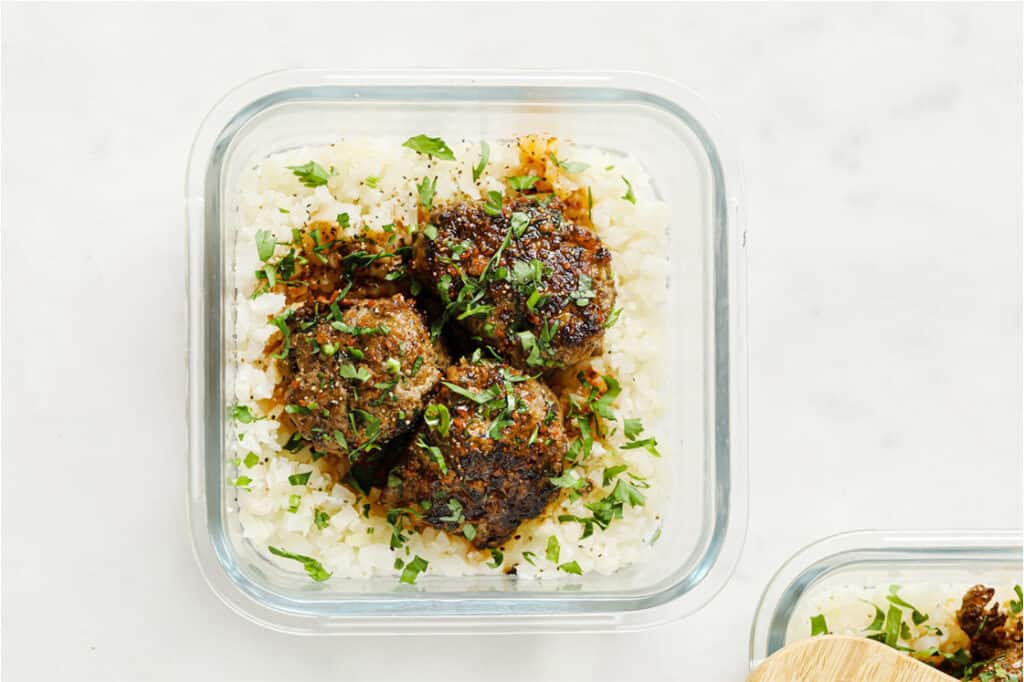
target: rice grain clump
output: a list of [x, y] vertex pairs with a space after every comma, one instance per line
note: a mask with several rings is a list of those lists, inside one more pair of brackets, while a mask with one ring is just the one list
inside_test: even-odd
[[[662, 318], [665, 304], [667, 206], [656, 199], [644, 169], [634, 159], [554, 140], [460, 141], [434, 154], [416, 151], [400, 139], [353, 137], [326, 146], [295, 149], [258, 160], [241, 181], [235, 251], [234, 405], [229, 406], [236, 428], [226, 466], [244, 536], [261, 549], [273, 547], [283, 566], [299, 571], [293, 559], [323, 567], [315, 579], [393, 575], [409, 581], [426, 566], [426, 575], [485, 575], [514, 569], [520, 579], [595, 573], [606, 575], [647, 558], [660, 531], [668, 478], [661, 470], [674, 453], [654, 440], [661, 418], [659, 364], [663, 358]], [[461, 201], [500, 207], [529, 196], [544, 201], [541, 192], [555, 193], [568, 219], [591, 226], [611, 255], [611, 277], [618, 293], [603, 338], [603, 353], [548, 378], [560, 400], [570, 444], [564, 473], [551, 479], [560, 495], [539, 517], [524, 522], [500, 548], [477, 549], [468, 537], [413, 522], [422, 509], [388, 510], [371, 486], [386, 487], [387, 446], [377, 456], [382, 468], [361, 479], [341, 460], [352, 434], [344, 433], [323, 453], [295, 436], [290, 411], [316, 416], [319, 404], [287, 405], [283, 398], [282, 334], [295, 310], [309, 304], [330, 306], [329, 288], [311, 292], [305, 302], [284, 284], [336, 242], [347, 246], [338, 266], [381, 266], [381, 253], [360, 246], [371, 242], [400, 264], [434, 208]], [[347, 387], [357, 391], [380, 378], [361, 379], [358, 354], [347, 358], [328, 335], [317, 342], [328, 346], [335, 362], [352, 368]], [[385, 295], [427, 296], [397, 266], [395, 281], [380, 279]], [[394, 365], [406, 372], [414, 359], [395, 356]], [[312, 226], [332, 225], [329, 241]], [[581, 288], [579, 305], [586, 305], [589, 293]], [[332, 443], [333, 433], [323, 432], [321, 442]], [[402, 419], [423, 419], [408, 409]], [[365, 420], [353, 423], [364, 434]]]

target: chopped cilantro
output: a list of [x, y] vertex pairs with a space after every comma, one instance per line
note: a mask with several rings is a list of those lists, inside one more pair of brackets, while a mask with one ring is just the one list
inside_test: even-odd
[[252, 481], [249, 477], [245, 476], [240, 476], [234, 481], [233, 485], [236, 487], [245, 488], [250, 485]]
[[451, 421], [450, 413], [445, 405], [437, 403], [432, 403], [426, 407], [424, 414], [424, 419], [427, 426], [435, 430], [443, 437], [448, 437]]
[[919, 612], [916, 608], [899, 597], [897, 593], [899, 589], [899, 585], [889, 585], [889, 593], [885, 598], [891, 603], [912, 610], [912, 620], [915, 625], [920, 625], [928, 620], [928, 615]]
[[259, 459], [258, 455], [253, 452], [249, 452], [246, 456], [244, 460], [244, 465], [248, 468], [252, 468], [258, 463]]
[[272, 233], [268, 230], [261, 229], [256, 231], [255, 240], [259, 259], [264, 262], [268, 261], [273, 256], [276, 246], [276, 242]]
[[450, 512], [449, 515], [438, 517], [438, 520], [453, 523], [460, 523], [463, 519], [463, 506], [458, 499], [453, 498], [448, 501], [447, 506]]
[[1014, 585], [1014, 591], [1017, 596], [1017, 600], [1010, 600], [1009, 607], [1012, 613], [1017, 614], [1021, 613], [1022, 609], [1024, 606], [1024, 594], [1022, 594], [1022, 589], [1021, 585]]
[[277, 556], [297, 561], [303, 564], [303, 566], [312, 579], [318, 582], [326, 581], [332, 574], [324, 569], [320, 562], [310, 557], [291, 553], [272, 546], [267, 547], [271, 553]]
[[304, 186], [312, 188], [319, 186], [326, 185], [330, 177], [328, 171], [314, 161], [309, 161], [308, 163], [298, 166], [287, 166], [300, 181]]
[[318, 529], [324, 530], [329, 524], [330, 522], [330, 516], [325, 512], [320, 510], [316, 510], [314, 517], [314, 522]]
[[307, 484], [312, 472], [303, 472], [305, 473], [294, 474], [289, 476], [288, 480], [291, 485], [303, 485]]
[[441, 138], [434, 138], [421, 134], [410, 138], [405, 141], [402, 146], [409, 148], [419, 153], [445, 160], [455, 160], [453, 152]]
[[248, 424], [253, 422], [257, 419], [253, 414], [250, 407], [245, 405], [234, 405], [231, 409], [231, 414], [233, 419], [241, 423]]
[[626, 193], [621, 197], [624, 199], [635, 205], [637, 200], [630, 182], [627, 178], [623, 176], [622, 179], [626, 186]]
[[301, 495], [297, 494], [293, 494], [289, 496], [288, 509], [286, 510], [290, 513], [295, 513], [299, 510], [301, 503]]
[[436, 175], [431, 182], [428, 178], [424, 177], [421, 183], [417, 185], [417, 189], [419, 202], [427, 212], [432, 211], [433, 201], [436, 191], [438, 179]]
[[522, 191], [530, 189], [541, 179], [539, 176], [529, 175], [522, 176], [509, 176], [507, 179], [511, 188], [518, 191]]
[[438, 466], [442, 475], [447, 475], [448, 469], [446, 461], [439, 447], [430, 445], [422, 438], [419, 438], [416, 443], [420, 448], [426, 451]]
[[570, 562], [564, 563], [557, 566], [557, 569], [563, 571], [567, 573], [578, 575], [582, 575], [582, 571], [577, 562], [575, 560]]
[[605, 468], [603, 472], [602, 481], [602, 485], [606, 487], [620, 474], [624, 472], [628, 469], [628, 465], [623, 464], [611, 467]]
[[342, 378], [357, 380], [364, 383], [370, 379], [372, 375], [364, 366], [357, 369], [352, 363], [341, 364], [339, 368], [339, 373]]
[[529, 225], [529, 219], [526, 214], [519, 212], [513, 212], [511, 215], [510, 225], [513, 232], [517, 238], [522, 236]]
[[497, 216], [502, 214], [502, 197], [500, 193], [492, 190], [487, 192], [487, 197], [483, 209], [486, 214], [492, 216]]
[[549, 537], [546, 548], [546, 558], [553, 563], [558, 563], [560, 554], [560, 545], [557, 537], [553, 535]]
[[624, 433], [627, 439], [634, 440], [645, 430], [640, 419], [624, 419], [623, 422]]
[[822, 614], [818, 614], [810, 618], [811, 632], [811, 636], [815, 636], [825, 634], [830, 634], [825, 618]]
[[615, 308], [609, 315], [607, 319], [603, 325], [602, 324], [603, 328], [609, 328], [616, 324], [620, 317], [622, 312], [622, 308]]
[[473, 167], [472, 172], [473, 181], [476, 182], [484, 171], [489, 160], [489, 154], [490, 150], [489, 145], [486, 141], [481, 141], [481, 150], [479, 159], [477, 164]]
[[462, 530], [463, 534], [468, 541], [473, 541], [476, 536], [477, 532], [475, 526], [472, 524], [464, 524]]
[[550, 152], [549, 156], [553, 163], [560, 168], [571, 174], [577, 174], [582, 172], [589, 168], [589, 164], [581, 162], [572, 162], [561, 160], [556, 156], [554, 152]]
[[503, 562], [503, 552], [499, 549], [493, 547], [490, 551], [492, 557], [492, 561], [487, 563], [488, 566], [492, 568], [497, 568], [501, 566]]
[[410, 584], [414, 584], [419, 574], [428, 568], [429, 562], [418, 555], [416, 555], [412, 561], [408, 562], [403, 570], [399, 579], [401, 583]]

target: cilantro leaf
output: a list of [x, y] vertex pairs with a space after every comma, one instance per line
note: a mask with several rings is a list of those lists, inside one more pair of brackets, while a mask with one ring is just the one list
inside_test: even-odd
[[488, 163], [490, 150], [489, 145], [486, 141], [481, 141], [481, 151], [478, 163], [473, 167], [472, 172], [473, 181], [476, 182], [484, 171]]
[[450, 413], [445, 405], [438, 403], [432, 403], [426, 407], [424, 414], [424, 420], [427, 426], [435, 430], [443, 437], [448, 437], [451, 421]]
[[272, 546], [267, 547], [271, 553], [277, 556], [297, 561], [303, 564], [306, 571], [314, 581], [320, 582], [325, 581], [331, 577], [332, 573], [326, 571], [320, 562], [310, 557], [292, 553]]
[[552, 535], [549, 538], [546, 548], [546, 558], [553, 563], [558, 563], [560, 552], [560, 545], [557, 537]]
[[291, 485], [303, 485], [307, 484], [312, 472], [303, 472], [305, 473], [294, 474], [289, 476], [288, 480]]
[[524, 191], [530, 189], [541, 179], [539, 176], [531, 175], [525, 175], [521, 176], [510, 176], [506, 178], [511, 188], [518, 191]]
[[624, 176], [622, 176], [622, 179], [626, 185], [626, 192], [621, 198], [626, 200], [635, 205], [637, 201], [636, 197], [633, 191], [633, 188], [629, 180]]
[[1022, 609], [1024, 609], [1024, 594], [1022, 594], [1022, 587], [1018, 583], [1013, 589], [1017, 596], [1017, 600], [1010, 600], [1009, 605], [1011, 611], [1015, 614], [1021, 613]]
[[305, 186], [311, 188], [327, 184], [330, 177], [328, 171], [314, 161], [309, 161], [308, 163], [298, 166], [287, 166], [300, 181]]
[[497, 191], [488, 191], [487, 196], [483, 209], [486, 214], [492, 216], [499, 216], [502, 212], [502, 195]]
[[231, 409], [231, 416], [237, 421], [244, 424], [248, 424], [253, 422], [257, 419], [253, 414], [250, 407], [245, 405], [234, 405]]
[[262, 229], [256, 231], [255, 240], [259, 259], [264, 262], [268, 261], [274, 254], [276, 243], [274, 236], [269, 230]]
[[634, 440], [645, 430], [640, 419], [623, 419], [624, 433], [627, 439]]
[[582, 575], [582, 571], [577, 562], [575, 560], [570, 562], [564, 563], [557, 566], [557, 570], [563, 571], [567, 573], [578, 575]]
[[424, 177], [421, 183], [417, 185], [418, 197], [420, 203], [424, 208], [428, 212], [432, 210], [434, 196], [435, 196], [438, 178], [436, 175], [432, 181]]
[[429, 562], [418, 555], [416, 555], [413, 560], [406, 565], [399, 578], [400, 582], [407, 584], [414, 584], [419, 574], [427, 569]]
[[560, 168], [571, 174], [577, 174], [582, 172], [589, 168], [589, 164], [581, 162], [572, 162], [561, 160], [556, 156], [554, 152], [550, 152], [549, 156], [554, 164]]
[[405, 141], [402, 146], [409, 148], [419, 153], [445, 160], [455, 160], [453, 152], [441, 138], [434, 138], [421, 134], [410, 138]]

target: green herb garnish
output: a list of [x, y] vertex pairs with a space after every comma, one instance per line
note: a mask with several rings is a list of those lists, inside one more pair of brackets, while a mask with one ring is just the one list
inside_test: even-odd
[[405, 141], [402, 146], [409, 148], [419, 153], [445, 160], [455, 160], [453, 152], [441, 138], [434, 138], [421, 134], [410, 138]]
[[518, 191], [524, 191], [530, 189], [541, 179], [539, 176], [529, 175], [522, 176], [510, 176], [506, 178], [511, 188]]
[[630, 182], [627, 178], [623, 176], [622, 179], [627, 187], [626, 193], [621, 197], [624, 199], [635, 205], [637, 201], [636, 197], [633, 191], [633, 188]]
[[330, 177], [328, 171], [314, 161], [309, 161], [308, 163], [298, 166], [287, 166], [305, 187], [314, 187], [326, 185]]
[[257, 419], [253, 414], [250, 407], [245, 405], [234, 405], [231, 409], [231, 414], [234, 420], [238, 421], [239, 423], [248, 424], [253, 422]]
[[450, 429], [451, 419], [449, 411], [445, 405], [437, 403], [433, 403], [428, 405], [424, 413], [424, 420], [428, 427], [433, 429], [439, 433], [442, 437], [447, 437]]
[[473, 181], [476, 182], [484, 171], [489, 160], [489, 144], [485, 141], [481, 141], [481, 150], [479, 159], [477, 164], [473, 167], [472, 172]]
[[550, 536], [546, 548], [546, 558], [553, 563], [558, 564], [560, 553], [560, 545], [556, 536]]
[[434, 196], [435, 196], [438, 178], [435, 176], [432, 182], [427, 178], [423, 178], [422, 182], [417, 185], [417, 189], [419, 202], [424, 208], [428, 212], [432, 210]]
[[319, 582], [326, 581], [332, 574], [324, 569], [320, 562], [310, 557], [292, 553], [272, 546], [267, 547], [271, 553], [277, 556], [293, 560], [300, 562], [313, 580]]
[[305, 485], [308, 481], [310, 477], [312, 472], [303, 472], [305, 473], [294, 474], [289, 476], [288, 480], [291, 485]]
[[493, 190], [487, 192], [487, 197], [483, 209], [486, 214], [492, 216], [498, 216], [502, 214], [502, 195], [498, 192]]
[[558, 159], [554, 152], [550, 152], [549, 156], [555, 165], [569, 173], [573, 174], [577, 174], [582, 172], [589, 168], [589, 164], [581, 162], [571, 162]]
[[822, 614], [818, 614], [810, 618], [811, 630], [811, 636], [815, 636], [825, 634], [830, 634], [825, 618]]
[[274, 236], [269, 230], [262, 229], [256, 231], [255, 240], [259, 259], [264, 262], [268, 261], [274, 254], [276, 243]]
[[567, 573], [578, 575], [582, 575], [582, 571], [577, 562], [575, 561], [569, 561], [571, 562], [564, 563], [557, 566], [557, 570], [563, 571]]
[[403, 570], [399, 579], [401, 583], [410, 584], [414, 584], [419, 574], [427, 569], [429, 562], [418, 555], [416, 555], [412, 561], [408, 562]]

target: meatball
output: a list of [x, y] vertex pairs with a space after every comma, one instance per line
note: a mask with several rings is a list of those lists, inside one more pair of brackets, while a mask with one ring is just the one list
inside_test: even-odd
[[998, 671], [1020, 675], [1022, 668], [1022, 621], [1018, 617], [1015, 623], [1007, 623], [1007, 614], [1001, 612], [998, 603], [994, 604], [988, 610], [984, 609], [994, 596], [995, 590], [981, 585], [975, 585], [964, 595], [961, 606], [956, 615], [959, 625], [970, 640], [969, 650], [973, 660], [987, 662], [980, 669], [975, 671], [979, 676], [984, 672], [994, 674]]
[[605, 326], [613, 310], [616, 295], [611, 268], [611, 255], [595, 233], [568, 220], [558, 199], [543, 205], [535, 199], [520, 198], [504, 206], [498, 215], [490, 215], [481, 203], [460, 203], [437, 209], [430, 215], [429, 227], [419, 233], [413, 248], [415, 274], [437, 293], [445, 307], [445, 318], [458, 321], [508, 363], [519, 368], [546, 369], [569, 366], [600, 353]]
[[411, 249], [398, 238], [395, 232], [380, 234], [362, 234], [352, 238], [343, 237], [339, 224], [320, 221], [311, 224], [298, 241], [301, 245], [304, 262], [298, 265], [296, 279], [306, 282], [307, 287], [286, 288], [286, 292], [305, 292], [306, 296], [331, 297], [336, 291], [348, 288], [350, 298], [377, 298], [408, 292], [409, 286], [408, 279], [404, 277], [404, 260]]
[[465, 360], [447, 369], [446, 377], [427, 410], [427, 418], [391, 473], [381, 501], [390, 508], [414, 508], [422, 523], [450, 532], [460, 532], [478, 548], [496, 547], [508, 539], [523, 521], [538, 516], [557, 495], [557, 488], [548, 480], [562, 473], [566, 442], [561, 411], [557, 399], [546, 385], [506, 365], [487, 363], [473, 364]]
[[285, 409], [295, 429], [318, 452], [343, 456], [345, 462], [364, 460], [384, 443], [414, 426], [423, 410], [425, 397], [440, 381], [447, 359], [439, 345], [431, 340], [424, 319], [409, 299], [400, 294], [388, 298], [346, 301], [340, 303], [307, 302], [288, 319], [290, 352], [280, 365], [283, 375]]

